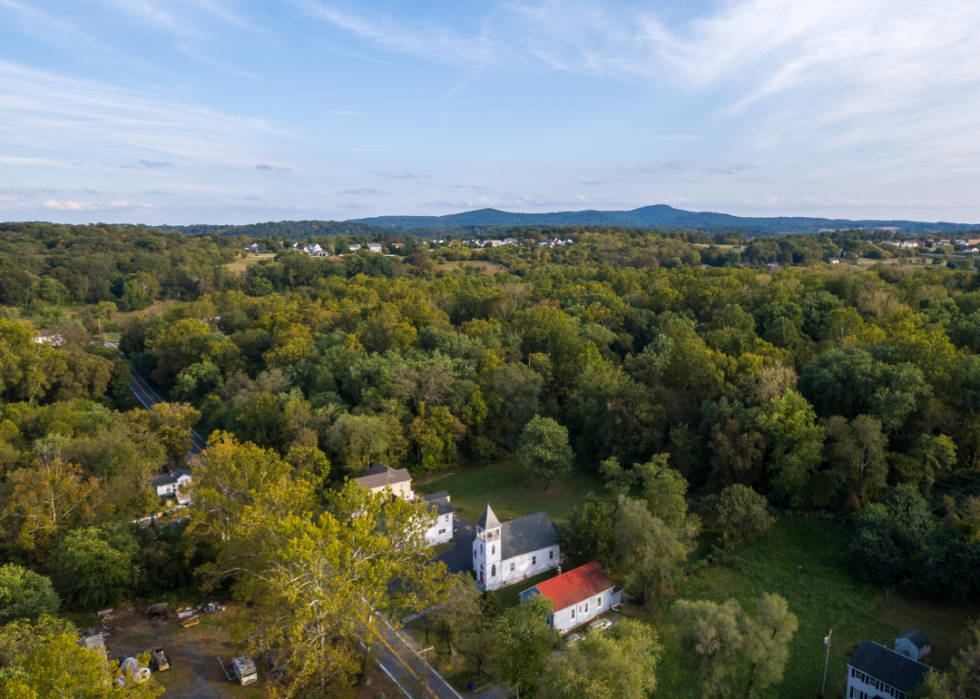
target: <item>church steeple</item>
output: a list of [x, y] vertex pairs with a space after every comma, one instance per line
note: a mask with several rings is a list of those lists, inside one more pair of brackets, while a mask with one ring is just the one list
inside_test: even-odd
[[500, 523], [488, 503], [485, 510], [485, 511], [477, 521], [475, 526], [485, 529], [491, 529], [500, 527]]

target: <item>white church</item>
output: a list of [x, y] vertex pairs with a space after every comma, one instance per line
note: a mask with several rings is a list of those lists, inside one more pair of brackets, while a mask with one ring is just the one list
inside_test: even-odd
[[557, 533], [546, 512], [540, 512], [503, 523], [499, 521], [488, 504], [485, 511], [475, 524], [476, 536], [473, 542], [473, 565], [479, 590], [494, 590], [523, 580], [558, 566], [560, 559]]

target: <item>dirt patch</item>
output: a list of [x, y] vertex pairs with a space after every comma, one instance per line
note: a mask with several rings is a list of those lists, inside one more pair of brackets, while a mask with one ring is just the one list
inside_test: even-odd
[[154, 673], [154, 677], [165, 687], [167, 699], [259, 699], [264, 696], [262, 675], [257, 684], [244, 687], [229, 681], [220, 668], [217, 657], [230, 668], [230, 661], [239, 654], [240, 648], [232, 642], [229, 626], [236, 611], [232, 604], [227, 610], [213, 615], [201, 615], [199, 625], [184, 629], [174, 617], [165, 621], [151, 622], [139, 611], [119, 611], [112, 614], [107, 624], [110, 634], [105, 643], [110, 658], [141, 653], [155, 646], [163, 646], [170, 663], [170, 670]]

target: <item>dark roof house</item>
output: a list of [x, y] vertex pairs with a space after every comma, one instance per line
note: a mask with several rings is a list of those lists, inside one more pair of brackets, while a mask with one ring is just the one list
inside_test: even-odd
[[406, 469], [393, 469], [386, 465], [380, 462], [376, 462], [367, 470], [363, 476], [354, 479], [354, 481], [366, 488], [372, 490], [383, 487], [411, 481], [411, 477]]
[[435, 514], [439, 516], [455, 512], [450, 502], [449, 492], [444, 490], [417, 498], [420, 502], [425, 503], [435, 508]]
[[[853, 655], [849, 663], [850, 671], [847, 686], [855, 688], [856, 692], [864, 692], [871, 698], [880, 693], [890, 696], [910, 695], [923, 683], [930, 667], [877, 643], [864, 639]], [[894, 688], [900, 695], [893, 694], [889, 688]]]

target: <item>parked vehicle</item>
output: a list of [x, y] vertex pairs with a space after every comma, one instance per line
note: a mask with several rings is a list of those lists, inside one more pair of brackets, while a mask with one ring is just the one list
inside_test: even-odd
[[612, 625], [611, 622], [605, 619], [598, 619], [589, 624], [589, 628], [594, 631], [603, 631], [607, 629]]
[[585, 637], [578, 633], [574, 633], [567, 637], [566, 641], [566, 645], [570, 647], [571, 646], [580, 641]]

